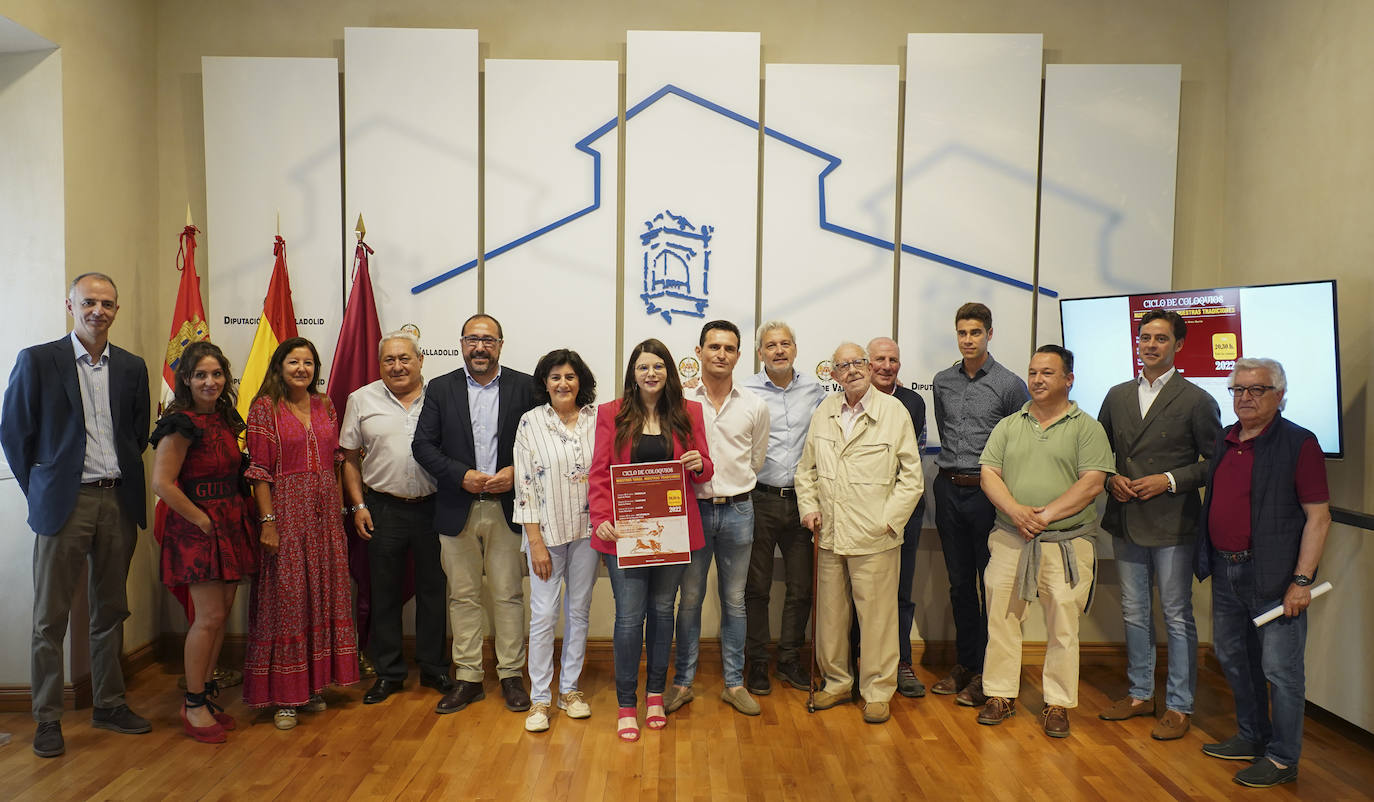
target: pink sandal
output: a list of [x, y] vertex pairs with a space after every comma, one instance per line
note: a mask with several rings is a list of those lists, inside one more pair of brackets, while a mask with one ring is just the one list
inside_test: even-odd
[[[618, 711], [618, 736], [622, 741], [629, 742], [637, 741], [640, 736], [640, 730], [637, 723], [636, 708], [632, 707], [621, 707]], [[629, 721], [628, 725], [624, 722]]]
[[648, 694], [646, 697], [646, 726], [656, 730], [665, 728], [667, 725], [667, 720], [664, 707], [664, 700], [662, 694]]

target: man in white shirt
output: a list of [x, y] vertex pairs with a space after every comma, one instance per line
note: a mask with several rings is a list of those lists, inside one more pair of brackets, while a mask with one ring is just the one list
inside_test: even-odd
[[692, 698], [691, 686], [697, 666], [702, 606], [713, 556], [717, 567], [717, 584], [721, 607], [720, 639], [725, 685], [721, 699], [744, 715], [758, 715], [762, 709], [744, 687], [744, 658], [746, 619], [744, 596], [752, 549], [754, 518], [751, 494], [756, 482], [756, 472], [762, 467], [769, 437], [769, 412], [761, 398], [733, 384], [733, 370], [740, 356], [740, 331], [732, 322], [719, 320], [703, 325], [696, 353], [703, 366], [701, 383], [686, 392], [686, 397], [701, 403], [715, 473], [711, 481], [695, 486], [705, 539], [704, 547], [692, 553], [692, 560], [683, 577], [676, 625], [677, 645], [673, 685], [665, 702], [670, 712]]
[[408, 671], [402, 652], [402, 609], [406, 601], [403, 583], [409, 556], [414, 565], [416, 609], [416, 652], [421, 684], [447, 695], [454, 687], [445, 646], [445, 576], [441, 567], [439, 536], [433, 527], [436, 481], [413, 458], [411, 443], [425, 396], [422, 353], [415, 335], [400, 330], [386, 335], [379, 344], [380, 379], [350, 393], [338, 440], [346, 455], [343, 470], [344, 489], [356, 531], [367, 543], [371, 572], [371, 614], [368, 650], [379, 677], [363, 698], [364, 704], [377, 704], [403, 688]]

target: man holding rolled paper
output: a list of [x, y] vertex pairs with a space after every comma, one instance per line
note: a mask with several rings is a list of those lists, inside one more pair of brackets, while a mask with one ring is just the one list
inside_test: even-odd
[[[1213, 646], [1235, 698], [1238, 733], [1228, 740], [1203, 746], [1204, 753], [1222, 759], [1252, 761], [1234, 779], [1250, 787], [1268, 787], [1296, 780], [1305, 703], [1304, 653], [1307, 631], [1306, 610], [1331, 519], [1323, 454], [1313, 434], [1278, 414], [1284, 405], [1286, 378], [1282, 365], [1271, 359], [1239, 358], [1228, 382], [1238, 422], [1224, 431], [1215, 446], [1200, 519], [1195, 568], [1199, 580], [1212, 576]], [[1258, 628], [1250, 619], [1276, 606], [1283, 607], [1283, 616]]]

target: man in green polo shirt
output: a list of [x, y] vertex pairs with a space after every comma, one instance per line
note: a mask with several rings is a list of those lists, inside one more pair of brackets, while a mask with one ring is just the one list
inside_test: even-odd
[[1019, 690], [1023, 621], [1031, 602], [1038, 599], [1044, 612], [1048, 637], [1043, 672], [1044, 703], [1041, 724], [1047, 736], [1063, 738], [1069, 734], [1068, 709], [1078, 706], [1079, 616], [1088, 608], [1095, 571], [1094, 536], [1098, 531], [1093, 500], [1103, 489], [1106, 475], [1114, 470], [1114, 461], [1103, 426], [1067, 398], [1073, 383], [1073, 353], [1055, 344], [1038, 348], [1030, 361], [1027, 382], [1032, 400], [995, 426], [980, 457], [982, 490], [997, 509], [997, 520], [989, 536], [989, 560], [985, 573], [988, 614], [988, 640], [982, 685], [988, 701], [977, 718], [980, 724], [996, 725], [1013, 715]]

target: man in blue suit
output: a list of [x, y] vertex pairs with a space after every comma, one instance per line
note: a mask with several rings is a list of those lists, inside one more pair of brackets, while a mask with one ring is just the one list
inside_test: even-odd
[[481, 313], [463, 323], [461, 342], [465, 366], [430, 381], [412, 442], [413, 457], [438, 483], [434, 525], [440, 536], [441, 560], [447, 578], [449, 611], [457, 686], [436, 705], [437, 714], [453, 713], [484, 697], [482, 647], [484, 611], [481, 594], [484, 574], [492, 598], [497, 672], [506, 707], [513, 711], [527, 711], [532, 703], [521, 678], [526, 658], [526, 621], [523, 594], [521, 532], [513, 523], [514, 436], [521, 416], [534, 406], [531, 376], [499, 365], [503, 334], [498, 320]]
[[125, 586], [139, 528], [146, 524], [145, 481], [141, 455], [148, 441], [150, 402], [147, 369], [142, 359], [108, 343], [108, 332], [119, 308], [115, 283], [102, 273], [86, 273], [73, 280], [65, 307], [75, 322], [70, 336], [22, 350], [16, 361], [0, 412], [0, 438], [7, 461], [29, 503], [28, 524], [35, 533], [33, 623], [31, 669], [33, 715], [38, 724], [32, 750], [41, 757], [55, 757], [66, 751], [60, 727], [63, 687], [63, 644], [75, 588], [84, 564], [89, 566], [90, 663], [94, 697], [93, 726], [127, 734], [149, 733], [149, 723], [128, 709], [120, 664], [124, 621], [129, 615]]

